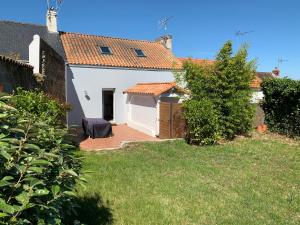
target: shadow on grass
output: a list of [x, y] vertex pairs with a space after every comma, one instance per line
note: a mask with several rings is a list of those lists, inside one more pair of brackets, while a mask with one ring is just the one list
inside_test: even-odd
[[[80, 222], [79, 224], [94, 225], [108, 225], [113, 224], [113, 216], [111, 210], [108, 205], [108, 203], [104, 203], [102, 198], [98, 195], [94, 194], [94, 195], [85, 196], [78, 198], [75, 201], [76, 206], [77, 204], [76, 211], [77, 216], [76, 214], [70, 216], [67, 222], [75, 221], [76, 220]], [[73, 224], [74, 222], [70, 223]]]

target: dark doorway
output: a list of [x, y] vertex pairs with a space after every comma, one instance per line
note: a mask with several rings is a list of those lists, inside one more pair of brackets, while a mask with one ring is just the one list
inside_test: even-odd
[[102, 93], [102, 100], [103, 114], [103, 118], [108, 121], [112, 121], [114, 118], [114, 90], [103, 90]]

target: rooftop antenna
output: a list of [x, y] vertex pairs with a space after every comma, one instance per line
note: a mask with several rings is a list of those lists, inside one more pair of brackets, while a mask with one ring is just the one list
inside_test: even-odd
[[49, 10], [53, 10], [57, 12], [58, 12], [64, 0], [47, 0], [47, 9]]
[[164, 29], [164, 30], [166, 33], [168, 29], [169, 21], [173, 18], [174, 18], [172, 15], [171, 17], [167, 17], [159, 21], [159, 25], [160, 29]]
[[244, 36], [248, 34], [255, 32], [253, 31], [247, 31], [243, 32], [239, 30], [240, 31], [238, 31], [234, 34], [237, 36]]
[[281, 57], [279, 58], [278, 59], [277, 63], [278, 67], [277, 65], [278, 69], [282, 63], [283, 65], [283, 63], [288, 61], [288, 59], [284, 59]]

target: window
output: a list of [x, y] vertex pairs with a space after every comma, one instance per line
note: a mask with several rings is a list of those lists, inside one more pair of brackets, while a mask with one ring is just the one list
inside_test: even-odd
[[112, 54], [111, 49], [109, 47], [105, 46], [100, 46], [101, 54], [108, 54], [108, 55]]
[[137, 56], [140, 57], [146, 57], [146, 56], [142, 50], [140, 49], [134, 49], [136, 53]]

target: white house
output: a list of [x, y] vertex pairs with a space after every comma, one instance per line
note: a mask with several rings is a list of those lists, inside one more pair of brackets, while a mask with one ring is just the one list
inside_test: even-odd
[[[62, 32], [61, 37], [67, 59], [66, 78], [67, 101], [71, 106], [72, 110], [68, 115], [68, 125], [81, 125], [82, 117], [95, 118], [103, 118], [117, 124], [128, 123], [140, 130], [155, 137], [156, 132], [152, 125], [148, 126], [147, 123], [151, 120], [148, 115], [157, 105], [158, 100], [157, 95], [155, 98], [139, 97], [135, 97], [130, 100], [124, 91], [138, 83], [155, 83], [174, 82], [174, 76], [173, 71], [181, 68], [181, 62], [171, 53], [172, 45], [172, 36], [165, 36], [155, 41], [151, 41], [133, 40], [118, 38]], [[133, 103], [140, 111], [140, 119], [145, 119], [145, 125], [142, 127], [132, 121], [130, 110], [136, 110], [127, 105]], [[137, 105], [143, 105], [142, 108]]]
[[[159, 101], [176, 101], [174, 95], [178, 97], [178, 93], [174, 93], [175, 87], [173, 70], [182, 70], [182, 61], [191, 60], [195, 63], [211, 65], [215, 62], [212, 60], [177, 58], [172, 54], [172, 36], [166, 35], [154, 41], [134, 40], [76, 33], [58, 32], [56, 12], [50, 9], [47, 14], [47, 26], [41, 26], [4, 22], [0, 23], [0, 29], [5, 34], [0, 37], [0, 52], [15, 52], [22, 53], [22, 58], [27, 59], [34, 68], [34, 73], [43, 73], [43, 60], [45, 59], [44, 65], [50, 65], [45, 80], [49, 83], [47, 92], [70, 104], [72, 110], [68, 114], [67, 119], [68, 125], [81, 125], [83, 117], [94, 118], [102, 118], [117, 124], [127, 123], [128, 125], [152, 136], [159, 135]], [[259, 86], [265, 77], [273, 76], [272, 73], [257, 73], [256, 78], [251, 85], [254, 91], [252, 102], [258, 102], [263, 96]], [[57, 54], [61, 58], [58, 64], [55, 60]], [[131, 90], [142, 90], [140, 93]], [[22, 32], [21, 36], [15, 35]], [[14, 40], [17, 36], [20, 40]]]

